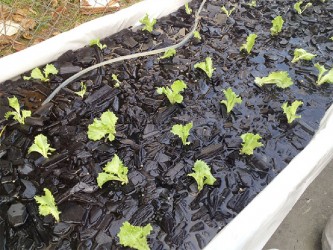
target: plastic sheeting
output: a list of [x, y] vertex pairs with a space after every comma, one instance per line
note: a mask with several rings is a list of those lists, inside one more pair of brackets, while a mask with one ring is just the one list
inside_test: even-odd
[[[326, 113], [321, 122], [319, 130], [306, 148], [294, 158], [288, 166], [230, 223], [209, 243], [205, 250], [244, 250], [254, 250], [262, 248], [308, 186], [333, 158], [333, 105]], [[77, 49], [89, 43], [91, 39], [109, 36], [123, 29], [134, 25], [147, 13], [152, 17], [161, 17], [174, 11], [183, 5], [188, 0], [146, 0], [114, 14], [109, 15], [84, 24], [68, 32], [63, 33], [39, 44], [17, 53], [0, 59], [0, 69], [4, 69], [0, 75], [0, 82], [7, 80], [33, 68], [47, 63], [54, 60], [69, 49]]]

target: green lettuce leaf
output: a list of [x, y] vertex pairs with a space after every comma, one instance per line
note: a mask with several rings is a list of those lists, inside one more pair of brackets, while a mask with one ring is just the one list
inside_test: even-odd
[[260, 142], [257, 141], [261, 139], [261, 136], [258, 134], [248, 133], [246, 133], [242, 135], [241, 136], [242, 141], [243, 139], [242, 148], [240, 152], [242, 154], [252, 155], [255, 148], [263, 146], [264, 145]]
[[213, 65], [211, 57], [207, 57], [205, 60], [205, 62], [196, 63], [194, 66], [194, 68], [198, 68], [204, 71], [209, 78], [211, 78], [215, 69], [214, 67], [213, 69]]
[[230, 113], [233, 108], [236, 104], [241, 104], [242, 102], [242, 98], [237, 96], [237, 94], [233, 92], [233, 91], [230, 87], [226, 90], [223, 90], [223, 94], [224, 93], [227, 100], [222, 100], [220, 103], [225, 105], [227, 109], [227, 113]]
[[324, 66], [319, 64], [320, 63], [316, 63], [314, 66], [318, 69], [319, 72], [317, 81], [317, 85], [321, 85], [327, 82], [328, 83], [333, 83], [333, 67], [327, 74], [326, 72], [328, 71]]
[[294, 63], [298, 62], [300, 60], [311, 60], [315, 57], [317, 56], [317, 55], [309, 53], [305, 50], [301, 48], [296, 48], [294, 51], [294, 57], [291, 62]]
[[191, 122], [184, 125], [179, 124], [173, 125], [171, 132], [175, 135], [179, 136], [181, 138], [183, 145], [188, 145], [191, 143], [186, 141], [190, 133], [191, 128], [193, 127], [193, 123]]
[[193, 34], [194, 38], [199, 39], [197, 40], [201, 40], [201, 36], [199, 32], [200, 31], [194, 31]]
[[155, 23], [156, 25], [156, 20], [154, 17], [151, 21], [149, 18], [148, 14], [146, 14], [145, 17], [140, 20], [140, 24], [141, 23], [145, 25], [142, 29], [142, 31], [146, 30], [151, 33], [153, 30]]
[[192, 11], [192, 9], [190, 8], [188, 3], [185, 3], [185, 10], [188, 15], [191, 15]]
[[296, 118], [301, 118], [301, 115], [296, 115], [296, 112], [299, 106], [304, 104], [303, 103], [302, 101], [295, 100], [289, 107], [287, 102], [283, 103], [281, 107], [283, 110], [283, 111], [287, 118], [289, 124], [293, 122]]
[[280, 16], [275, 17], [272, 21], [272, 26], [270, 30], [271, 31], [271, 35], [276, 35], [282, 31], [282, 29], [284, 22], [283, 18]]
[[116, 130], [116, 123], [118, 119], [114, 113], [110, 111], [107, 111], [102, 114], [100, 119], [95, 118], [93, 124], [88, 125], [88, 138], [95, 141], [102, 139], [104, 136], [108, 135], [108, 139], [112, 142], [115, 138]]
[[178, 103], [182, 103], [183, 100], [183, 96], [179, 93], [182, 92], [185, 88], [186, 90], [187, 86], [184, 81], [180, 80], [176, 80], [171, 86], [171, 90], [169, 87], [160, 87], [156, 89], [157, 93], [160, 94], [165, 94], [172, 105], [173, 104]]
[[102, 50], [108, 46], [105, 44], [101, 44], [100, 39], [92, 39], [89, 44], [91, 46], [95, 45], [101, 50]]
[[303, 1], [299, 1], [295, 3], [294, 6], [294, 11], [295, 9], [297, 13], [301, 15], [306, 9], [312, 6], [312, 3], [307, 3], [303, 8], [302, 10], [301, 7], [302, 3], [303, 5]]
[[257, 77], [255, 79], [255, 83], [259, 86], [261, 87], [266, 84], [274, 84], [278, 87], [282, 88], [286, 88], [292, 85], [293, 84], [292, 80], [289, 76], [288, 72], [284, 71], [277, 71], [279, 72], [274, 72], [270, 73], [267, 77], [261, 77], [263, 78]]
[[44, 156], [43, 157], [47, 158], [49, 157], [47, 156], [52, 154], [50, 153], [55, 151], [55, 149], [50, 147], [50, 144], [47, 143], [47, 137], [42, 134], [40, 134], [36, 136], [35, 135], [34, 144], [32, 144], [28, 150], [28, 154], [30, 154], [32, 152], [37, 152]]
[[13, 108], [16, 111], [9, 111], [5, 113], [5, 119], [9, 119], [9, 117], [13, 116], [13, 119], [17, 121], [22, 124], [25, 124], [25, 118], [30, 117], [31, 115], [31, 111], [27, 110], [22, 110], [22, 112], [21, 113], [20, 106], [18, 100], [16, 96], [15, 96], [11, 98], [8, 98], [9, 106]]
[[119, 239], [120, 244], [126, 247], [130, 247], [139, 250], [149, 250], [150, 248], [147, 241], [147, 237], [153, 229], [151, 225], [149, 224], [143, 227], [139, 226], [135, 226], [131, 225], [128, 221], [125, 221], [122, 226], [121, 225], [120, 231], [117, 235]]
[[255, 34], [251, 34], [249, 35], [248, 35], [246, 43], [242, 44], [241, 48], [240, 46], [240, 51], [244, 50], [247, 51], [248, 54], [250, 54], [253, 47], [255, 43], [255, 41], [257, 37], [257, 35]]
[[42, 216], [46, 216], [50, 214], [55, 218], [58, 223], [59, 221], [59, 216], [61, 212], [59, 212], [55, 202], [55, 200], [52, 194], [49, 189], [45, 188], [43, 189], [46, 195], [42, 196], [35, 196], [34, 198], [39, 205], [39, 212]]
[[159, 57], [159, 59], [164, 59], [172, 57], [175, 55], [176, 55], [176, 50], [174, 49], [169, 49], [166, 51], [165, 52], [163, 56]]
[[204, 185], [206, 184], [208, 185], [212, 185], [215, 183], [216, 179], [211, 173], [211, 169], [210, 168], [205, 162], [201, 160], [197, 160], [195, 163], [193, 168], [194, 172], [187, 175], [193, 177], [196, 181], [198, 185], [198, 191], [200, 191], [202, 190]]
[[83, 98], [86, 92], [87, 88], [86, 84], [83, 83], [85, 82], [81, 82], [80, 84], [81, 86], [81, 90], [77, 92], [73, 92], [76, 94], [82, 98]]
[[235, 9], [237, 7], [234, 7], [228, 11], [225, 6], [222, 6], [221, 9], [229, 18], [230, 16]]
[[26, 80], [35, 79], [43, 81], [41, 82], [45, 82], [49, 81], [49, 74], [54, 74], [55, 76], [58, 72], [58, 71], [53, 64], [47, 64], [44, 68], [44, 75], [42, 72], [39, 68], [36, 68], [31, 71], [30, 77], [28, 77], [24, 76], [23, 79]]

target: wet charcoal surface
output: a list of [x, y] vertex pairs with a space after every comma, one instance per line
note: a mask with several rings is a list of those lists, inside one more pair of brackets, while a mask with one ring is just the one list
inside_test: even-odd
[[[61, 74], [51, 77], [49, 84], [36, 81], [7, 81], [0, 86], [0, 122], [7, 125], [0, 144], [0, 233], [0, 245], [8, 249], [122, 249], [116, 236], [124, 220], [136, 225], [152, 224], [153, 230], [148, 239], [151, 249], [201, 249], [250, 202], [308, 143], [317, 129], [321, 118], [332, 103], [333, 84], [315, 86], [317, 71], [311, 62], [304, 61], [291, 64], [294, 48], [303, 48], [318, 55], [313, 61], [323, 64], [328, 68], [333, 67], [333, 43], [328, 38], [333, 36], [333, 2], [316, 3], [301, 15], [297, 15], [288, 1], [271, 0], [269, 4], [259, 0], [257, 8], [250, 8], [242, 2], [228, 19], [219, 9], [223, 4], [228, 8], [236, 1], [208, 1], [201, 15], [200, 31], [203, 41], [190, 40], [172, 59], [158, 60], [158, 55], [106, 66], [90, 72], [60, 92], [51, 103], [41, 107], [41, 103], [62, 81], [81, 69], [110, 58], [167, 46], [178, 42], [190, 29], [195, 17], [186, 15], [183, 8], [158, 21], [153, 33], [125, 30], [101, 41], [109, 46], [103, 52], [92, 47], [86, 47], [76, 51], [69, 51], [53, 62]], [[105, 110], [112, 110], [118, 117], [116, 140], [112, 142], [102, 140], [94, 142], [87, 139], [87, 126]], [[118, 155], [129, 169], [129, 184], [122, 186], [116, 180], [107, 183], [99, 189], [95, 179], [106, 163], [111, 160], [114, 154]], [[204, 160], [211, 166], [213, 175], [217, 180], [213, 186], [206, 186], [200, 193], [193, 178], [187, 176], [197, 158]], [[45, 187], [52, 191], [61, 212], [59, 224], [51, 216], [41, 217], [33, 196], [42, 194]], [[274, 86], [256, 87], [254, 77], [263, 77], [276, 70], [287, 70], [295, 83], [290, 88], [282, 90]], [[17, 96], [23, 107], [33, 111], [33, 117], [23, 125], [4, 120], [4, 114], [9, 110], [7, 97]], [[156, 87], [169, 85], [179, 78], [187, 83], [183, 103], [172, 106], [165, 97], [156, 93]], [[239, 154], [241, 146], [240, 135], [247, 132], [260, 133], [264, 147], [257, 148], [251, 157]], [[57, 151], [46, 159], [36, 153], [26, 154], [35, 136], [42, 132]], [[280, 107], [283, 102], [297, 100], [304, 102], [297, 112], [303, 117], [289, 126]], [[224, 98], [222, 90], [230, 87], [244, 99], [229, 116], [220, 101]], [[185, 147], [170, 131], [173, 124], [190, 122], [194, 124], [189, 139], [191, 144]], [[194, 69], [194, 64], [202, 60], [211, 55], [216, 70], [210, 80], [201, 71]], [[251, 55], [240, 54], [239, 49], [250, 33], [259, 34]], [[282, 33], [275, 37], [270, 36], [271, 19], [280, 14], [285, 20]], [[14, 204], [20, 204], [22, 213], [15, 222], [8, 214]], [[72, 92], [80, 90], [80, 80], [87, 84], [88, 94], [82, 99]], [[120, 88], [115, 88], [111, 74], [118, 74], [121, 84]], [[193, 0], [190, 5], [194, 10], [198, 9], [200, 1]]]

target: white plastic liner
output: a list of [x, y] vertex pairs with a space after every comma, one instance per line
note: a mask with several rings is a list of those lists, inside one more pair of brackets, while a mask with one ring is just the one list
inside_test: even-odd
[[[309, 185], [333, 158], [333, 105], [326, 113], [315, 136], [304, 150], [296, 156], [286, 168], [231, 222], [209, 243], [205, 250], [258, 250], [262, 248], [302, 194]], [[89, 43], [92, 38], [103, 38], [135, 24], [147, 13], [152, 17], [161, 17], [170, 13], [184, 5], [189, 0], [146, 0], [118, 12], [81, 25], [70, 31], [59, 35], [22, 51], [0, 59], [0, 82], [10, 79], [26, 71], [54, 60], [69, 49], [77, 49]]]

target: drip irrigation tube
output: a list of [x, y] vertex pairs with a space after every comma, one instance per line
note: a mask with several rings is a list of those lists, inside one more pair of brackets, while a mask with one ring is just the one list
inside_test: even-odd
[[197, 28], [200, 18], [200, 14], [206, 1], [207, 0], [203, 0], [195, 16], [195, 22], [191, 31], [185, 36], [183, 40], [178, 43], [177, 44], [160, 49], [144, 52], [134, 54], [120, 57], [111, 59], [94, 65], [87, 68], [77, 73], [66, 80], [53, 91], [45, 100], [42, 104], [42, 106], [46, 104], [51, 101], [58, 92], [63, 88], [67, 86], [67, 85], [81, 76], [97, 68], [105, 65], [136, 58], [141, 57], [153, 55], [163, 53], [170, 49], [176, 49], [185, 45], [188, 41], [193, 35], [193, 33]]

